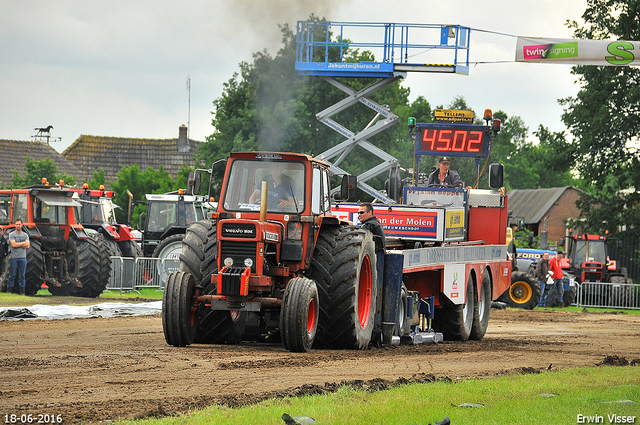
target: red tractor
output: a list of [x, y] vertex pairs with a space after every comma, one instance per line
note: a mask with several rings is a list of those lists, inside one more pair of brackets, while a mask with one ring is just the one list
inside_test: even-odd
[[[502, 167], [491, 167], [492, 190], [453, 188], [412, 188], [413, 203], [373, 206], [385, 229], [389, 251], [376, 248], [378, 237], [355, 225], [359, 205], [342, 202], [332, 205], [328, 163], [313, 157], [298, 153], [249, 152], [230, 154], [216, 212], [210, 218], [190, 224], [183, 240], [179, 272], [170, 274], [164, 291], [162, 317], [165, 341], [172, 346], [185, 346], [195, 343], [236, 343], [242, 340], [280, 341], [290, 351], [305, 352], [313, 346], [363, 349], [374, 343], [384, 344], [434, 342], [444, 338], [455, 340], [482, 339], [487, 328], [491, 303], [510, 287], [511, 263], [506, 244], [507, 196], [499, 188], [502, 182]], [[343, 200], [353, 196], [357, 182], [354, 176], [344, 176], [337, 198]], [[428, 197], [430, 206], [422, 206], [419, 197]]]
[[113, 202], [114, 191], [106, 191], [102, 184], [99, 189], [90, 190], [85, 182], [82, 189], [68, 189], [76, 192], [80, 205], [77, 209], [77, 215], [84, 228], [94, 230], [104, 237], [108, 249], [111, 256], [137, 257], [142, 255], [141, 249], [136, 242], [136, 239], [132, 232], [134, 229], [127, 225], [118, 223], [115, 216], [115, 208], [118, 208]]
[[[629, 294], [622, 294], [618, 292], [632, 292], [626, 285], [632, 282], [625, 267], [618, 267], [617, 262], [609, 258], [606, 236], [587, 234], [574, 234], [570, 231], [569, 235], [565, 240], [561, 240], [560, 245], [566, 246], [566, 257], [563, 261], [563, 268], [566, 272], [567, 277], [575, 279], [576, 283], [580, 284], [582, 289], [582, 299], [590, 304], [596, 304], [604, 306], [610, 305], [612, 300], [617, 304]], [[603, 285], [609, 283], [620, 286]]]
[[[82, 225], [77, 223], [74, 208], [81, 205], [72, 198], [74, 193], [70, 190], [53, 188], [47, 185], [38, 185], [20, 189], [0, 190], [0, 223], [5, 231], [3, 236], [8, 237], [9, 232], [13, 230], [15, 219], [20, 218], [23, 222], [23, 229], [29, 236], [31, 245], [27, 252], [26, 284], [25, 295], [34, 295], [45, 284], [52, 295], [70, 295], [86, 297], [98, 297], [107, 285], [111, 269], [111, 262], [103, 239], [97, 235], [87, 235]], [[0, 281], [0, 290], [6, 291], [8, 278], [7, 256]]]

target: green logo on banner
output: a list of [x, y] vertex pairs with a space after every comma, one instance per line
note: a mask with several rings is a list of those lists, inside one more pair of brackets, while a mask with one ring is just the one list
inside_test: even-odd
[[548, 51], [544, 59], [568, 58], [571, 57], [578, 57], [578, 42], [569, 42], [565, 43], [558, 43], [549, 45]]

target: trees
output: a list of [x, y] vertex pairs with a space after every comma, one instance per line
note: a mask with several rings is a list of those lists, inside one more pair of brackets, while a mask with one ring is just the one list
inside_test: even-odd
[[[295, 36], [287, 24], [281, 27], [283, 45], [273, 58], [266, 51], [255, 53], [251, 64], [244, 62], [240, 64], [240, 69], [224, 86], [222, 96], [214, 101], [214, 114], [211, 125], [216, 129], [199, 151], [199, 160], [208, 165], [227, 156], [229, 152], [261, 149], [298, 152], [317, 155], [343, 141], [343, 137], [318, 121], [315, 114], [346, 97], [344, 93], [320, 78], [299, 76], [295, 70]], [[401, 167], [412, 168], [413, 141], [408, 136], [408, 130], [405, 124], [409, 116], [430, 120], [431, 108], [425, 98], [419, 97], [411, 104], [408, 99], [410, 90], [394, 83], [371, 96], [372, 100], [383, 105], [388, 105], [393, 112], [400, 116], [400, 123], [368, 140], [375, 145], [384, 145], [384, 150], [399, 159]], [[361, 103], [331, 118], [355, 132], [362, 131], [376, 114]], [[352, 174], [358, 174], [383, 161], [363, 149], [357, 148], [340, 166]], [[351, 49], [345, 53], [347, 61], [362, 61], [374, 59], [370, 52]], [[371, 84], [370, 80], [343, 78], [339, 80], [356, 90]], [[379, 176], [376, 182], [371, 183], [376, 187], [384, 187], [385, 176]], [[216, 180], [221, 179], [223, 167], [214, 168]], [[338, 53], [330, 50], [329, 55]]]
[[[176, 183], [160, 165], [158, 171], [149, 166], [143, 173], [137, 164], [133, 164], [131, 167], [123, 167], [118, 174], [118, 181], [110, 184], [115, 194], [113, 200], [116, 205], [123, 206], [128, 206], [129, 202], [129, 198], [127, 194], [128, 189], [133, 195], [133, 201], [145, 201], [145, 194], [154, 193], [165, 193], [176, 189]], [[132, 224], [136, 225], [140, 214], [146, 210], [146, 206], [139, 204], [134, 207], [132, 218]], [[116, 209], [116, 218], [119, 223], [126, 223], [128, 212], [126, 208]]]
[[[571, 73], [579, 76], [581, 88], [577, 95], [563, 100], [562, 104], [567, 105], [562, 119], [576, 139], [577, 169], [589, 189], [578, 205], [582, 210], [583, 225], [587, 231], [600, 232], [606, 230], [615, 231], [618, 226], [626, 225], [636, 227], [640, 225], [640, 195], [637, 191], [624, 194], [619, 191], [633, 186], [636, 190], [640, 181], [640, 156], [637, 143], [640, 132], [640, 69], [627, 67], [574, 66]], [[640, 0], [588, 0], [586, 10], [582, 16], [586, 26], [580, 26], [575, 21], [569, 23], [578, 38], [638, 40], [640, 36]]]
[[50, 158], [45, 158], [41, 160], [34, 160], [26, 156], [24, 165], [25, 169], [25, 175], [18, 174], [17, 170], [13, 170], [12, 185], [13, 188], [19, 188], [42, 183], [42, 178], [46, 178], [52, 184], [57, 184], [61, 179], [68, 185], [73, 185], [76, 179], [63, 172], [59, 172], [57, 164]]

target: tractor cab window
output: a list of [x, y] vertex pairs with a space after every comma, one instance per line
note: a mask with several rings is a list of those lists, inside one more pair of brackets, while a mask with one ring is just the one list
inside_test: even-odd
[[35, 197], [33, 202], [34, 222], [37, 223], [46, 223], [67, 224], [66, 213], [66, 206], [49, 204]]
[[2, 194], [0, 197], [0, 224], [6, 225], [9, 224], [10, 202], [10, 194]]
[[305, 168], [304, 163], [287, 161], [243, 160], [239, 159], [232, 163], [229, 177], [223, 201], [224, 209], [235, 211], [259, 211], [262, 198], [262, 181], [267, 182], [267, 210], [271, 212], [301, 212], [304, 208], [304, 198]]
[[149, 203], [147, 211], [147, 218], [148, 222], [147, 229], [150, 232], [161, 232], [173, 226], [188, 226], [197, 220], [194, 203], [184, 203], [185, 211], [182, 220], [180, 214], [179, 202], [173, 202], [155, 201]]
[[13, 223], [18, 218], [22, 219], [24, 223], [25, 222], [29, 221], [28, 212], [28, 194], [14, 194], [13, 212], [12, 217]]
[[100, 198], [99, 204], [102, 216], [105, 222], [111, 223], [113, 224], [117, 223], [115, 215], [115, 210], [116, 206], [110, 198]]
[[147, 215], [148, 225], [147, 230], [150, 232], [159, 232], [164, 230], [177, 221], [177, 203], [171, 202], [161, 202], [157, 201], [149, 204]]
[[604, 241], [594, 241], [578, 240], [574, 242], [575, 244], [575, 257], [573, 261], [577, 264], [583, 264], [585, 261], [598, 262], [605, 264], [606, 260], [605, 245]]
[[330, 191], [328, 171], [317, 167], [313, 169], [313, 179], [312, 202], [312, 212], [315, 214], [320, 214], [331, 210], [330, 199]]

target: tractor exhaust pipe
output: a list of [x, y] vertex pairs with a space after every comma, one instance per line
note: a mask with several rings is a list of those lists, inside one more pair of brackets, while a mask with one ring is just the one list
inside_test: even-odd
[[266, 222], [267, 213], [268, 191], [268, 182], [264, 180], [262, 181], [261, 192], [261, 196], [260, 217], [260, 221], [262, 222]]

